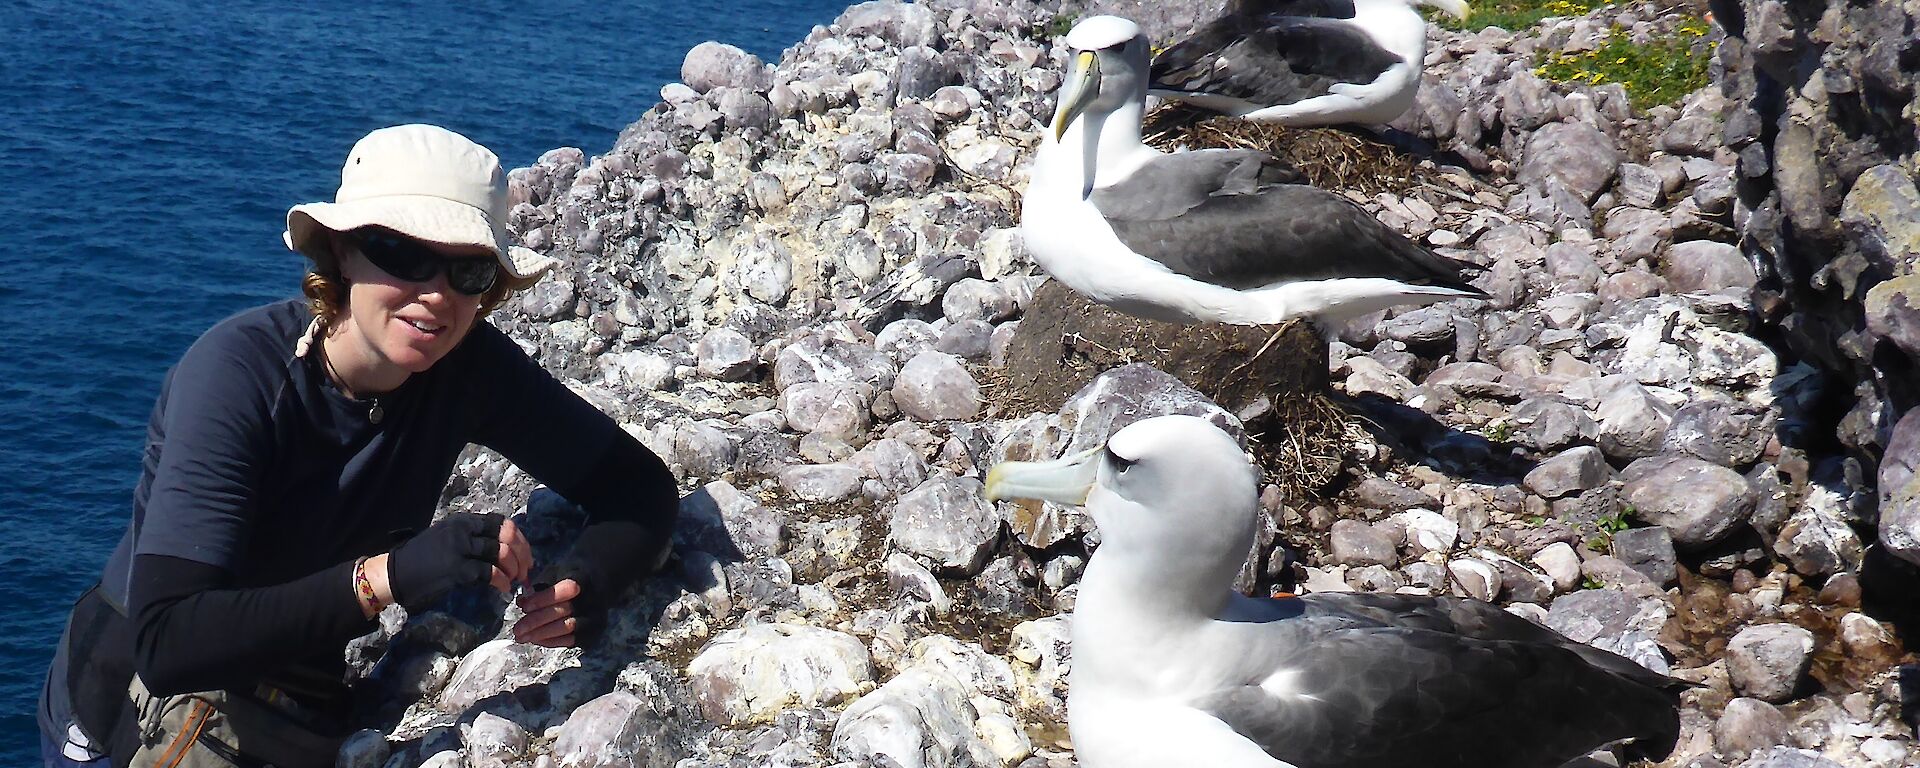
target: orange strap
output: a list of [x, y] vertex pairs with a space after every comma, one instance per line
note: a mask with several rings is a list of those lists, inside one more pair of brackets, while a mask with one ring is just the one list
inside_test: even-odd
[[[177, 768], [184, 760], [192, 746], [196, 742], [210, 720], [212, 706], [204, 700], [196, 698], [192, 700], [194, 708], [180, 734], [177, 734], [174, 742], [168, 746], [156, 764], [160, 768]], [[175, 748], [179, 750], [176, 755]]]

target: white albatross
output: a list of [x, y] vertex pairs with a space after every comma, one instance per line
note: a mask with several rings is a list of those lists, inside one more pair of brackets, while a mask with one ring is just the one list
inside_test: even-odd
[[1209, 149], [1165, 154], [1141, 143], [1141, 117], [1146, 94], [1147, 40], [1134, 22], [1110, 15], [1081, 19], [1065, 39], [1074, 54], [1072, 74], [1061, 90], [1056, 118], [1037, 152], [1022, 203], [1021, 234], [1030, 253], [1048, 273], [1089, 298], [1128, 313], [1157, 320], [1258, 325], [1309, 317], [1327, 323], [1398, 305], [1487, 296], [1460, 277], [1467, 264], [1442, 257], [1406, 239], [1345, 198], [1309, 185], [1281, 183], [1295, 175], [1292, 169], [1255, 150]]
[[1426, 4], [1463, 20], [1470, 10], [1463, 0], [1232, 0], [1221, 15], [1154, 57], [1150, 74], [1151, 93], [1241, 118], [1296, 127], [1389, 123], [1412, 106], [1424, 66], [1427, 23], [1413, 6]]
[[1087, 768], [1203, 765], [1218, 768], [1353, 768], [1389, 766], [1432, 768], [1552, 768], [1621, 739], [1637, 739], [1630, 748], [1660, 760], [1674, 747], [1679, 727], [1675, 681], [1616, 655], [1572, 641], [1485, 602], [1454, 598], [1348, 592], [1266, 600], [1241, 596], [1230, 585], [1255, 540], [1258, 473], [1231, 438], [1203, 418], [1164, 415], [1128, 424], [1101, 447], [1050, 462], [1004, 462], [989, 470], [988, 498], [1029, 498], [1084, 505], [1102, 535], [1079, 583], [1071, 630], [1068, 724], [1078, 761]]

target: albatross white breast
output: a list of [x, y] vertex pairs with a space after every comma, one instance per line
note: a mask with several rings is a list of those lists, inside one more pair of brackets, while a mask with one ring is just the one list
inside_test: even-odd
[[1552, 768], [1619, 739], [1657, 760], [1672, 750], [1679, 730], [1675, 682], [1616, 655], [1575, 642], [1487, 603], [1463, 599], [1385, 594], [1342, 593], [1259, 600], [1235, 593], [1230, 584], [1254, 541], [1258, 474], [1231, 438], [1202, 418], [1165, 416], [1138, 421], [1116, 432], [1105, 446], [1051, 462], [1005, 462], [989, 470], [988, 498], [1031, 498], [1084, 505], [1102, 534], [1080, 581], [1072, 623], [1069, 729], [1080, 764], [1091, 768], [1203, 765], [1224, 768], [1353, 768], [1391, 766], [1434, 768]]
[[1307, 317], [1330, 322], [1396, 305], [1486, 296], [1460, 276], [1465, 264], [1440, 256], [1406, 239], [1345, 198], [1307, 185], [1290, 183], [1298, 174], [1269, 155], [1253, 150], [1209, 149], [1165, 154], [1141, 143], [1141, 119], [1146, 93], [1147, 40], [1133, 22], [1110, 15], [1082, 19], [1065, 39], [1075, 55], [1051, 131], [1042, 140], [1023, 201], [1021, 232], [1030, 253], [1051, 275], [1094, 300], [1133, 314], [1158, 320], [1266, 324]]
[[1247, 119], [1300, 127], [1346, 124], [1385, 124], [1397, 118], [1412, 105], [1424, 64], [1427, 25], [1414, 6], [1432, 6], [1464, 20], [1470, 10], [1463, 0], [1232, 0], [1222, 15], [1153, 58], [1150, 86], [1154, 94]]

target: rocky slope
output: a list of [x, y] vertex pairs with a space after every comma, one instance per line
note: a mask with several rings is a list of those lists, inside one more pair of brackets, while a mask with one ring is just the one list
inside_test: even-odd
[[[586, 650], [544, 650], [503, 641], [499, 599], [471, 593], [423, 616], [387, 615], [389, 629], [349, 649], [364, 682], [368, 726], [341, 755], [347, 766], [1073, 765], [1063, 721], [1074, 583], [1099, 537], [1077, 509], [984, 502], [979, 479], [991, 463], [1093, 444], [1123, 422], [1166, 411], [1205, 415], [1243, 436], [1262, 459], [1293, 456], [1262, 496], [1267, 521], [1241, 586], [1457, 593], [1492, 600], [1569, 635], [1694, 682], [1674, 766], [1918, 765], [1896, 670], [1906, 653], [1876, 597], [1904, 582], [1863, 583], [1864, 564], [1904, 541], [1876, 512], [1870, 443], [1831, 441], [1837, 361], [1779, 344], [1779, 325], [1859, 320], [1775, 287], [1785, 269], [1758, 275], [1751, 261], [1762, 194], [1737, 127], [1760, 100], [1717, 32], [1726, 76], [1676, 105], [1635, 112], [1621, 86], [1566, 86], [1535, 75], [1539, 51], [1592, 49], [1608, 33], [1664, 35], [1698, 8], [1618, 5], [1522, 31], [1432, 32], [1429, 73], [1401, 143], [1430, 146], [1414, 177], [1358, 199], [1407, 235], [1487, 268], [1476, 282], [1496, 298], [1392, 313], [1349, 324], [1330, 345], [1325, 369], [1263, 368], [1276, 396], [1260, 405], [1153, 353], [1157, 330], [1098, 319], [1039, 278], [1014, 233], [1024, 162], [1048, 117], [1064, 59], [1046, 33], [1058, 10], [1019, 0], [858, 4], [769, 64], [723, 44], [689, 51], [682, 78], [601, 157], [560, 149], [512, 175], [515, 232], [563, 266], [492, 320], [669, 462], [687, 490], [673, 564], [626, 598], [605, 638]], [[542, 559], [562, 552], [581, 515], [496, 456], [474, 450], [447, 488], [446, 510], [520, 510]], [[1913, 177], [1910, 146], [1848, 177], [1863, 198], [1835, 230], [1894, 254]], [[1312, 446], [1290, 441], [1279, 393], [1323, 395]], [[1062, 384], [1060, 328], [1116, 331], [1076, 347], [1088, 383]], [[1885, 108], [1878, 90], [1824, 90]], [[1889, 366], [1872, 387], [1912, 386]]]

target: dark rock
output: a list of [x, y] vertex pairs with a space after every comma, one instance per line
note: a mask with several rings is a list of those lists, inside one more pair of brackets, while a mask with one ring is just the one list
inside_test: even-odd
[[728, 381], [737, 381], [748, 377], [758, 365], [757, 349], [747, 337], [735, 330], [718, 326], [702, 336], [697, 346], [697, 366], [702, 375]]
[[1848, 572], [1858, 572], [1863, 564], [1865, 552], [1863, 543], [1846, 521], [1826, 510], [1808, 504], [1789, 518], [1779, 531], [1772, 546], [1798, 573], [1817, 578]]
[[1720, 465], [1735, 468], [1747, 466], [1758, 460], [1773, 436], [1774, 423], [1770, 411], [1754, 406], [1725, 400], [1698, 400], [1684, 405], [1675, 412], [1663, 440], [1663, 451], [1690, 455]]
[[1872, 167], [1859, 176], [1845, 197], [1840, 216], [1841, 225], [1871, 261], [1885, 271], [1896, 274], [1905, 270], [1907, 262], [1920, 250], [1920, 193], [1911, 177], [1893, 163]]
[[1713, 740], [1717, 751], [1730, 756], [1744, 756], [1755, 750], [1790, 744], [1791, 724], [1785, 715], [1771, 704], [1756, 698], [1739, 697], [1728, 702], [1713, 728]]
[[1671, 536], [1664, 527], [1648, 527], [1616, 531], [1611, 537], [1611, 554], [1648, 578], [1657, 586], [1664, 587], [1674, 582], [1677, 577], [1677, 557]]
[[950, 324], [942, 333], [934, 348], [939, 352], [971, 361], [977, 361], [987, 358], [990, 353], [994, 327], [985, 322], [978, 320], [967, 320]]
[[1555, 398], [1546, 397], [1523, 400], [1512, 412], [1511, 416], [1516, 427], [1512, 438], [1514, 442], [1542, 451], [1554, 451], [1573, 445], [1591, 443], [1598, 439], [1601, 428], [1583, 409]]
[[1755, 495], [1743, 476], [1730, 469], [1687, 456], [1663, 455], [1636, 460], [1622, 472], [1623, 500], [1632, 506], [1634, 517], [1666, 528], [1678, 547], [1696, 549], [1724, 539], [1749, 518], [1755, 506]]
[[1863, 304], [1867, 328], [1874, 335], [1892, 342], [1911, 358], [1920, 359], [1920, 300], [1920, 275], [1905, 275], [1878, 283], [1866, 293]]

